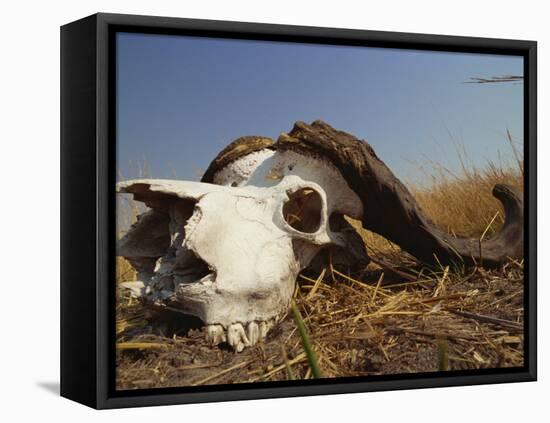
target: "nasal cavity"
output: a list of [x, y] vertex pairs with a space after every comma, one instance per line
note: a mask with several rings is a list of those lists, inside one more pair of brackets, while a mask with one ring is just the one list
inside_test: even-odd
[[316, 191], [310, 188], [303, 188], [296, 191], [287, 193], [289, 200], [283, 205], [283, 215], [286, 222], [293, 228], [301, 232], [308, 233], [315, 233], [319, 228], [321, 223], [322, 203], [322, 198]]

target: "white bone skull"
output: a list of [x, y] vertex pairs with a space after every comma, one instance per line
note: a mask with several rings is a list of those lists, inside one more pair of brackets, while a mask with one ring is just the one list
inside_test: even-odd
[[331, 229], [330, 217], [343, 215], [360, 218], [363, 212], [362, 202], [349, 187], [338, 170], [327, 161], [289, 151], [264, 149], [244, 156], [230, 163], [214, 175], [214, 184], [197, 182], [161, 180], [136, 180], [118, 183], [118, 192], [134, 193], [134, 198], [151, 207], [119, 242], [117, 254], [127, 258], [138, 271], [139, 282], [127, 285], [155, 304], [176, 308], [181, 312], [199, 317], [207, 327], [207, 335], [213, 344], [225, 342], [238, 351], [263, 339], [272, 325], [288, 311], [298, 273], [308, 266], [322, 248], [336, 246], [348, 251], [356, 233]]
[[335, 264], [365, 265], [368, 261], [363, 240], [343, 216], [360, 219], [364, 228], [380, 234], [420, 260], [429, 263], [455, 263], [500, 266], [511, 258], [523, 258], [523, 196], [508, 186], [496, 185], [492, 192], [502, 203], [507, 217], [500, 231], [484, 243], [482, 258], [478, 240], [452, 236], [438, 228], [423, 212], [409, 191], [376, 155], [370, 144], [320, 121], [311, 123], [296, 122], [291, 132], [280, 136], [276, 144], [264, 137], [243, 137], [233, 142], [213, 161], [200, 182], [156, 180], [136, 180], [119, 183], [118, 192], [129, 193], [150, 207], [119, 242], [117, 254], [127, 258], [138, 272], [138, 281], [124, 284], [148, 304], [172, 309], [196, 316], [205, 323], [207, 336], [214, 345], [225, 341], [238, 352], [265, 337], [270, 327], [287, 312], [299, 272], [317, 261], [328, 250]]

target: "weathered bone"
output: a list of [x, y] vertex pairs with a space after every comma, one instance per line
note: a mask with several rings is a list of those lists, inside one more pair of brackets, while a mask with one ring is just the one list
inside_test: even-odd
[[523, 250], [523, 207], [521, 197], [505, 186], [496, 186], [494, 193], [505, 205], [506, 220], [503, 228], [496, 237], [484, 243], [481, 255], [478, 243], [472, 240], [452, 238], [438, 229], [423, 214], [410, 193], [375, 154], [370, 146], [349, 134], [335, 130], [325, 123], [317, 120], [311, 126], [298, 121], [290, 133], [281, 135], [277, 143], [262, 137], [243, 137], [230, 144], [213, 160], [201, 182], [154, 180], [138, 180], [118, 183], [118, 191], [133, 194], [136, 200], [144, 202], [151, 210], [143, 214], [118, 245], [118, 254], [127, 258], [138, 271], [138, 281], [127, 286], [135, 293], [142, 294], [146, 302], [169, 307], [200, 317], [206, 326], [206, 336], [212, 344], [226, 342], [237, 351], [264, 339], [269, 330], [288, 309], [298, 272], [311, 265], [315, 265], [324, 253], [347, 265], [367, 265], [368, 259], [362, 239], [343, 216], [361, 219], [364, 227], [385, 236], [421, 260], [447, 262], [460, 260], [468, 264], [482, 260], [485, 265], [498, 265], [508, 258], [520, 258]]
[[[143, 202], [152, 209], [137, 222], [119, 244], [119, 253], [129, 258], [136, 267], [147, 268], [139, 274], [143, 279], [146, 302], [167, 306], [198, 317], [207, 325], [207, 336], [211, 343], [227, 342], [238, 351], [263, 339], [278, 319], [287, 312], [297, 276], [323, 248], [330, 247], [354, 251], [352, 257], [367, 264], [368, 258], [363, 244], [358, 242], [358, 236], [341, 216], [346, 215], [361, 218], [362, 204], [333, 165], [324, 160], [290, 152], [277, 152], [264, 148], [235, 159], [213, 173], [216, 184], [181, 181], [139, 180], [118, 183], [118, 191], [133, 194], [135, 199]], [[143, 248], [137, 240], [149, 241], [153, 233], [158, 240], [155, 248]]]

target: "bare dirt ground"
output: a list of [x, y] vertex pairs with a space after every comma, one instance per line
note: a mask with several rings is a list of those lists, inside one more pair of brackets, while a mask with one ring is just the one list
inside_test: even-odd
[[[397, 249], [380, 254], [371, 255], [377, 263], [372, 263], [358, 275], [339, 271], [328, 265], [320, 275], [300, 275], [295, 296], [316, 354], [323, 378], [362, 376], [522, 366], [524, 358], [523, 309], [523, 263], [512, 261], [499, 269], [487, 270], [482, 268], [456, 269], [445, 267], [430, 268], [419, 265], [409, 256]], [[147, 311], [137, 302], [121, 294], [117, 309], [117, 361], [116, 384], [118, 390], [254, 382], [312, 378], [312, 373], [293, 317], [290, 313], [269, 334], [265, 342], [239, 353], [232, 352], [226, 345], [210, 346], [205, 342], [200, 320], [174, 313]]]

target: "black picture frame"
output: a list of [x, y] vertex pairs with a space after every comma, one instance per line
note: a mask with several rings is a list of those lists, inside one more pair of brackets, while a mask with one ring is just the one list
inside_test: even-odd
[[[328, 394], [529, 381], [536, 380], [537, 371], [536, 340], [536, 168], [537, 46], [535, 41], [526, 41], [294, 26], [111, 14], [98, 13], [61, 27], [61, 395], [97, 409]], [[481, 370], [464, 372], [428, 373], [350, 378], [173, 388], [131, 391], [114, 391], [114, 293], [115, 173], [115, 51], [114, 36], [117, 31], [204, 36], [228, 38], [363, 46], [457, 52], [495, 53], [523, 56], [524, 60], [524, 120], [525, 200], [525, 364], [523, 368]]]

